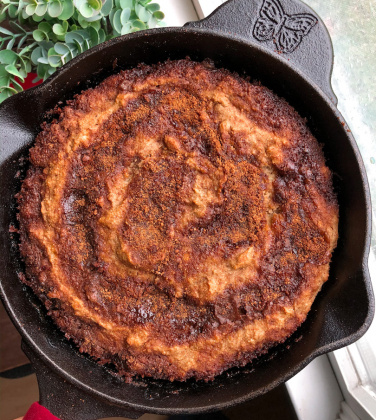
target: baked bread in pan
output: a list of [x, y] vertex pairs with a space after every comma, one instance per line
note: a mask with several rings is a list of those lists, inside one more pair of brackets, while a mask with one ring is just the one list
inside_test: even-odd
[[230, 367], [244, 365], [276, 344], [285, 341], [305, 319], [318, 292], [328, 276], [330, 258], [337, 241], [338, 208], [329, 170], [326, 166], [321, 148], [295, 110], [265, 87], [248, 81], [209, 62], [199, 63], [186, 59], [149, 66], [145, 65], [111, 76], [95, 88], [83, 92], [57, 112], [57, 120], [44, 124], [30, 152], [30, 167], [19, 194], [20, 250], [26, 265], [25, 281], [43, 301], [56, 324], [80, 349], [102, 363], [112, 363], [127, 380], [137, 375], [174, 380], [199, 379], [210, 380]]

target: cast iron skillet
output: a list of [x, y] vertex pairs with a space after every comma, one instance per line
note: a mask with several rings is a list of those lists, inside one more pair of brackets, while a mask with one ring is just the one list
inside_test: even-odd
[[[272, 25], [277, 40], [290, 15], [306, 13], [318, 22], [306, 35], [296, 27], [290, 34], [295, 41], [295, 51], [288, 53], [277, 51], [278, 44], [270, 40], [260, 41], [255, 24], [265, 3], [261, 0], [232, 0], [221, 7], [208, 18], [179, 28], [156, 29], [124, 36], [94, 48], [71, 61], [40, 86], [10, 98], [0, 107], [0, 124], [2, 148], [1, 163], [1, 266], [1, 295], [10, 316], [23, 337], [25, 350], [33, 362], [40, 386], [40, 402], [62, 419], [92, 419], [107, 416], [123, 416], [135, 418], [146, 412], [172, 414], [185, 413], [189, 414], [218, 410], [261, 395], [293, 376], [317, 356], [352, 343], [364, 334], [372, 321], [374, 302], [367, 265], [371, 228], [370, 195], [365, 170], [355, 142], [346, 124], [336, 108], [336, 99], [330, 85], [333, 54], [329, 36], [324, 25], [312, 10], [297, 0], [283, 0], [277, 23]], [[258, 80], [286, 99], [307, 119], [309, 127], [323, 146], [328, 165], [332, 169], [340, 207], [340, 222], [338, 246], [333, 256], [329, 280], [324, 286], [305, 322], [289, 340], [249, 367], [234, 369], [220, 376], [212, 383], [168, 383], [163, 381], [141, 380], [136, 385], [127, 384], [77, 351], [52, 324], [40, 303], [18, 279], [17, 274], [22, 268], [15, 243], [17, 236], [9, 233], [9, 225], [15, 222], [16, 212], [14, 194], [18, 191], [24, 167], [23, 160], [48, 110], [85, 88], [96, 84], [115, 71], [136, 66], [140, 62], [151, 63], [187, 57], [197, 60], [211, 58], [216, 64]]]

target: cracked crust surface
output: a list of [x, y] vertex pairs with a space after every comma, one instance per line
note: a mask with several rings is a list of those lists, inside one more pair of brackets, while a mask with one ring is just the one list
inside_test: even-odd
[[110, 77], [97, 87], [84, 92], [58, 111], [59, 117], [50, 124], [45, 124], [30, 152], [31, 167], [19, 193], [20, 249], [26, 264], [27, 283], [44, 302], [57, 325], [86, 352], [103, 363], [111, 361], [128, 380], [135, 375], [174, 380], [199, 379], [209, 380], [229, 367], [245, 364], [277, 343], [282, 342], [302, 323], [323, 283], [327, 280], [331, 254], [337, 241], [338, 209], [331, 182], [331, 174], [325, 163], [321, 149], [301, 118], [287, 103], [259, 84], [252, 84], [225, 70], [215, 68], [211, 63], [180, 60], [152, 66], [143, 65]]

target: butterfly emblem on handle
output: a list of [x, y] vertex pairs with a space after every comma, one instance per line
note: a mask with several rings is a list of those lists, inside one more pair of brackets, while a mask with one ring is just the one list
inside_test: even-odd
[[260, 41], [264, 41], [273, 40], [279, 52], [287, 53], [291, 53], [298, 47], [302, 40], [309, 32], [318, 21], [313, 15], [305, 13], [289, 15], [285, 13], [281, 5], [278, 0], [264, 0], [260, 11], [260, 15], [256, 22], [253, 30], [253, 34], [256, 39]]

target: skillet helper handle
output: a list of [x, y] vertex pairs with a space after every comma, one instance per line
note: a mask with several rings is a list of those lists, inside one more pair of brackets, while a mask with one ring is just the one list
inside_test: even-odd
[[37, 377], [39, 389], [39, 403], [60, 420], [93, 420], [105, 417], [125, 417], [133, 419], [137, 419], [145, 413], [138, 412], [124, 409], [107, 403], [86, 393], [86, 392], [71, 384], [48, 368], [28, 345], [22, 340], [21, 348], [30, 360]]
[[330, 83], [333, 64], [333, 48], [329, 34], [324, 24], [317, 14], [305, 4], [298, 0], [230, 0], [222, 5], [206, 18], [200, 21], [187, 23], [185, 27], [208, 29], [243, 39], [257, 46], [268, 50], [287, 61], [311, 80], [336, 106], [337, 100]]

